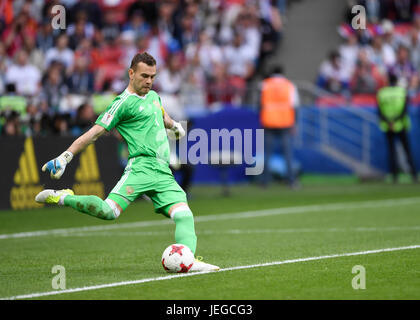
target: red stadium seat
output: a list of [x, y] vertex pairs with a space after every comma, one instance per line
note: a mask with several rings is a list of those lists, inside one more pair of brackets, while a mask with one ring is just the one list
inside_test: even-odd
[[360, 107], [369, 107], [374, 106], [377, 104], [376, 97], [374, 94], [354, 94], [351, 99], [351, 103], [353, 106]]
[[412, 106], [416, 107], [420, 106], [420, 93], [410, 99], [410, 102]]
[[126, 21], [127, 8], [136, 0], [116, 0], [110, 1], [104, 0], [100, 0], [99, 4], [103, 11], [106, 12], [112, 11], [113, 15], [113, 20], [118, 23], [121, 24]]
[[412, 29], [412, 25], [409, 23], [399, 23], [401, 24], [396, 24], [394, 27], [394, 29], [396, 33], [401, 35], [405, 35]]
[[332, 95], [330, 96], [323, 96], [319, 97], [316, 101], [316, 105], [320, 107], [326, 107], [337, 106], [341, 106], [346, 104], [346, 100], [344, 96], [338, 95]]

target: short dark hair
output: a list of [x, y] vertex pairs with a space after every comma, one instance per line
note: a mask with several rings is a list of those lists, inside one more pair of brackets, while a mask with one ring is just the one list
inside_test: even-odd
[[149, 66], [154, 66], [156, 65], [156, 61], [153, 56], [146, 52], [142, 52], [144, 53], [137, 53], [133, 58], [130, 67], [132, 69], [135, 71], [137, 67], [137, 64], [141, 62], [144, 63]]
[[278, 64], [277, 64], [273, 66], [271, 74], [284, 74], [284, 69], [282, 65]]
[[398, 81], [398, 79], [397, 75], [393, 72], [389, 72], [388, 75], [389, 85], [393, 86], [397, 85]]

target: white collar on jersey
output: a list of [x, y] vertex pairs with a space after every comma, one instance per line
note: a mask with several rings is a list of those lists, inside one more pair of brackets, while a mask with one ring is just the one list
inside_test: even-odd
[[147, 96], [150, 91], [149, 89], [149, 91], [146, 95], [142, 96], [141, 96], [136, 93], [131, 93], [128, 91], [128, 87], [123, 91], [126, 92], [130, 95], [133, 95], [138, 97], [144, 100], [144, 98], [145, 100]]

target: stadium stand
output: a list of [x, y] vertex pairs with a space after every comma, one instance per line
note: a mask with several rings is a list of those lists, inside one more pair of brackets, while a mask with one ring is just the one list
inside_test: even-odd
[[[388, 81], [388, 74], [393, 73], [398, 76], [399, 84], [407, 88], [413, 105], [417, 105], [420, 100], [420, 84], [419, 80], [420, 62], [420, 8], [418, 0], [399, 1], [395, 0], [375, 0], [371, 1], [348, 1], [348, 6], [346, 17], [338, 31], [344, 42], [324, 60], [320, 66], [316, 85], [332, 94], [334, 98], [328, 97], [317, 98], [321, 105], [335, 101], [345, 100], [354, 106], [372, 106], [376, 105], [375, 95], [378, 89], [386, 85]], [[366, 10], [366, 29], [360, 29], [356, 30], [352, 28], [352, 20], [355, 16], [351, 12], [351, 8], [355, 5], [363, 5]]]
[[[258, 70], [259, 65], [273, 53], [280, 38], [283, 27], [282, 21], [287, 5], [287, 0], [272, 1], [218, 0], [207, 1], [189, 0], [141, 1], [127, 0], [46, 0], [3, 0], [0, 6], [0, 128], [2, 135], [78, 135], [86, 129], [86, 119], [92, 119], [91, 110], [96, 114], [100, 113], [115, 96], [125, 88], [129, 63], [135, 53], [147, 51], [155, 57], [159, 68], [155, 88], [165, 96], [167, 107], [177, 114], [183, 115], [183, 110], [175, 109], [208, 110], [225, 103], [242, 105], [247, 86]], [[56, 5], [63, 5], [66, 10], [66, 29], [54, 29], [51, 22], [54, 17], [52, 8]], [[82, 120], [84, 114], [89, 114]]]

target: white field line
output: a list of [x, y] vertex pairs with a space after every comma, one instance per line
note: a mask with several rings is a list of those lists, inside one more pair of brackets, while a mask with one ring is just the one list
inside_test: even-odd
[[[416, 231], [420, 230], [420, 226], [403, 226], [401, 227], [365, 227], [343, 228], [330, 228], [326, 229], [320, 228], [305, 228], [283, 229], [237, 229], [215, 230], [201, 230], [203, 231], [196, 230], [196, 235], [222, 235], [227, 234], [232, 235], [255, 234], [272, 234], [279, 233], [277, 234], [290, 233], [328, 233], [341, 232], [339, 233], [348, 232], [381, 232], [404, 231]], [[168, 235], [168, 231], [134, 231], [132, 232], [106, 231], [104, 232], [96, 232], [70, 233], [59, 235], [63, 237], [78, 237], [101, 236], [109, 237], [110, 236], [124, 236], [122, 237], [131, 236], [161, 236]]]
[[[278, 208], [231, 213], [215, 214], [194, 217], [195, 223], [235, 219], [256, 218], [276, 215], [304, 213], [326, 211], [335, 211], [340, 210], [344, 211], [356, 209], [364, 209], [382, 207], [410, 205], [420, 203], [420, 197], [413, 197], [409, 198], [405, 198], [382, 200], [365, 201], [357, 202], [346, 202], [329, 204], [311, 205]], [[44, 230], [16, 233], [6, 234], [0, 234], [0, 240], [4, 239], [19, 238], [26, 238], [53, 235], [61, 235], [69, 233], [74, 233], [111, 230], [120, 229], [138, 228], [154, 226], [160, 226], [166, 224], [172, 224], [173, 220], [159, 220], [138, 222], [120, 223], [105, 225], [58, 229]]]
[[[0, 300], [4, 300], [27, 299], [69, 293], [87, 291], [113, 287], [139, 284], [143, 283], [187, 277], [211, 273], [211, 271], [204, 272], [200, 272], [180, 274], [135, 280], [130, 281], [126, 281], [104, 284], [54, 291], [43, 292], [27, 294], [1, 298]], [[219, 272], [240, 270], [278, 265], [288, 264], [311, 261], [343, 257], [364, 255], [396, 251], [415, 249], [419, 249], [420, 245], [411, 245], [409, 246], [397, 247], [355, 252], [348, 253], [344, 253], [312, 257], [294, 259], [249, 265], [232, 267], [220, 269]]]

